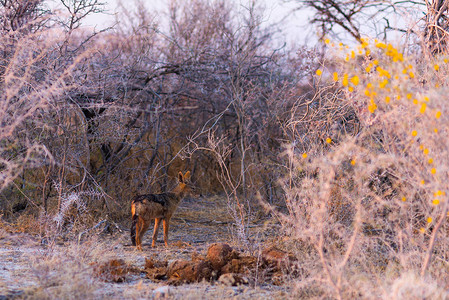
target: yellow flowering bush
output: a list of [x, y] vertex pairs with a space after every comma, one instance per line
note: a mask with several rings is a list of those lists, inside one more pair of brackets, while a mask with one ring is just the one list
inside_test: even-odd
[[[417, 251], [420, 260], [418, 264], [422, 274], [430, 269], [432, 255], [449, 256], [449, 248], [438, 242], [437, 234], [447, 236], [446, 231], [440, 230], [448, 222], [449, 203], [446, 195], [449, 191], [449, 144], [448, 133], [449, 115], [447, 78], [449, 74], [449, 59], [442, 57], [417, 58], [413, 55], [406, 55], [403, 49], [392, 44], [370, 39], [362, 39], [361, 44], [353, 49], [342, 44], [336, 45], [328, 41], [332, 63], [329, 67], [323, 65], [319, 80], [326, 81], [325, 74], [329, 74], [329, 84], [338, 87], [345, 96], [343, 105], [351, 106], [356, 113], [360, 128], [357, 134], [335, 141], [325, 138], [330, 150], [321, 156], [309, 157], [313, 172], [322, 171], [318, 181], [303, 182], [303, 189], [310, 188], [305, 194], [316, 194], [319, 201], [305, 204], [310, 206], [310, 217], [304, 215], [310, 227], [317, 226], [326, 232], [331, 231], [332, 224], [343, 223], [348, 233], [363, 232], [367, 238], [369, 232], [380, 232], [384, 241], [394, 240], [395, 246], [403, 242], [403, 247]], [[374, 247], [369, 250], [374, 260], [379, 256]], [[396, 256], [396, 250], [389, 252], [389, 259]], [[353, 240], [345, 239], [347, 250]], [[315, 215], [314, 210], [322, 213]], [[406, 235], [407, 241], [401, 240]], [[310, 224], [317, 220], [315, 226]], [[316, 230], [310, 233], [312, 237]]]
[[[314, 75], [314, 91], [305, 103], [291, 109], [316, 117], [304, 125], [304, 117], [288, 120], [292, 130], [298, 130], [294, 140], [283, 154], [288, 159], [286, 180], [282, 184], [287, 203], [289, 228], [301, 245], [312, 245], [315, 252], [311, 256], [314, 262], [319, 261], [322, 268], [313, 269], [316, 275], [312, 280], [323, 283], [323, 269], [326, 282], [341, 284], [342, 290], [359, 283], [361, 277], [369, 281], [375, 299], [380, 295], [377, 282], [393, 283], [404, 270], [438, 279], [436, 284], [446, 284], [446, 277], [437, 274], [447, 274], [449, 207], [447, 195], [449, 191], [449, 117], [448, 95], [449, 58], [442, 57], [418, 57], [395, 45], [372, 39], [362, 39], [360, 45], [353, 48], [325, 39], [329, 52]], [[298, 141], [307, 141], [309, 148], [303, 149], [297, 147]], [[319, 143], [313, 143], [310, 131], [319, 137]], [[351, 299], [360, 295], [355, 293], [345, 295]]]
[[[429, 190], [436, 189], [448, 189], [447, 182], [447, 173], [442, 167], [448, 164], [449, 155], [445, 155], [449, 146], [441, 131], [447, 132], [447, 124], [442, 121], [443, 112], [446, 106], [443, 100], [446, 93], [445, 79], [448, 73], [448, 58], [435, 58], [433, 63], [424, 65], [416, 64], [416, 59], [408, 57], [402, 54], [401, 50], [392, 45], [375, 40], [363, 39], [356, 51], [350, 50], [345, 53], [343, 47], [333, 49], [335, 57], [345, 57], [341, 61], [341, 72], [333, 72], [333, 79], [341, 84], [342, 88], [348, 90], [348, 98], [359, 110], [362, 124], [382, 131], [390, 137], [395, 139], [392, 144], [380, 146], [389, 147], [390, 154], [412, 161], [410, 170], [404, 170], [406, 174], [414, 174], [408, 179], [412, 182], [424, 184]], [[436, 156], [427, 159], [424, 157], [432, 153]], [[426, 163], [437, 164], [430, 169]], [[422, 151], [417, 151], [422, 144]]]

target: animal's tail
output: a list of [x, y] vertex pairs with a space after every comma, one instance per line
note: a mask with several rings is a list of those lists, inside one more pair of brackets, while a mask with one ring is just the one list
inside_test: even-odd
[[132, 223], [131, 227], [130, 232], [131, 241], [133, 246], [136, 246], [136, 227], [138, 219], [138, 217], [135, 211], [135, 205], [133, 202], [131, 207], [132, 213]]

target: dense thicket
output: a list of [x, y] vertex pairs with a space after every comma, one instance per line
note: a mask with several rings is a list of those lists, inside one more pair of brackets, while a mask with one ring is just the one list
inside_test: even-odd
[[[191, 169], [194, 183], [204, 194], [220, 192], [225, 188], [229, 196], [244, 193], [246, 198], [253, 198], [257, 190], [267, 199], [271, 199], [276, 190], [279, 156], [283, 143], [294, 138], [287, 125], [293, 115], [304, 115], [305, 120], [317, 119], [321, 124], [312, 130], [331, 130], [315, 115], [325, 103], [320, 98], [312, 98], [314, 88], [308, 85], [318, 60], [318, 54], [305, 48], [297, 53], [275, 43], [276, 30], [263, 25], [264, 17], [256, 5], [237, 6], [226, 1], [171, 3], [167, 19], [159, 20], [140, 3], [135, 10], [123, 8], [116, 26], [100, 32], [90, 32], [81, 26], [84, 17], [103, 8], [98, 1], [62, 1], [63, 7], [70, 14], [53, 11], [46, 6], [46, 1], [22, 1], [2, 2], [2, 56], [1, 169], [2, 209], [6, 215], [30, 205], [47, 211], [50, 206], [60, 211], [62, 203], [74, 193], [81, 195], [88, 206], [99, 205], [108, 212], [114, 207], [124, 209], [133, 194], [168, 189], [171, 184], [170, 178], [181, 169]], [[304, 150], [314, 137], [304, 134], [298, 142]], [[305, 126], [298, 131], [306, 133]]]

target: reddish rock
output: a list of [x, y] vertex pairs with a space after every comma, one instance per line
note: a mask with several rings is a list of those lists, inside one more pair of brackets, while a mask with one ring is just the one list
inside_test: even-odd
[[155, 260], [152, 258], [146, 258], [145, 261], [145, 265], [144, 270], [147, 274], [147, 278], [154, 280], [152, 281], [157, 281], [161, 280], [166, 279], [167, 269], [167, 265], [168, 265], [167, 261], [159, 261]]
[[228, 263], [221, 268], [221, 274], [234, 273], [243, 273], [247, 274], [256, 268], [257, 264], [257, 258], [252, 256], [245, 256], [243, 257], [235, 258], [231, 259]]
[[296, 258], [291, 254], [285, 251], [279, 249], [273, 246], [262, 251], [262, 258], [264, 263], [272, 267], [274, 271], [280, 271], [290, 273], [295, 265]]
[[211, 245], [208, 249], [206, 258], [211, 264], [214, 269], [218, 271], [232, 259], [239, 255], [227, 244], [223, 243], [216, 243]]
[[272, 246], [262, 251], [262, 258], [267, 262], [275, 262], [279, 263], [287, 261], [293, 261], [295, 260], [294, 256], [289, 253], [279, 249], [274, 246]]
[[168, 266], [167, 272], [167, 276], [170, 280], [172, 284], [178, 283], [187, 283], [198, 282], [202, 280], [209, 280], [212, 276], [212, 267], [208, 262], [204, 261], [197, 261], [177, 260]]

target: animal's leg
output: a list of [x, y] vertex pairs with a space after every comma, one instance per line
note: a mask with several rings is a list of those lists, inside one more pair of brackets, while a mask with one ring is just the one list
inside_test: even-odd
[[169, 224], [170, 219], [171, 218], [167, 217], [163, 219], [163, 223], [164, 237], [165, 246], [168, 247], [168, 240]]
[[155, 221], [153, 233], [152, 242], [152, 247], [156, 247], [155, 246], [157, 239], [158, 231], [161, 218], [160, 220], [160, 218], [156, 218]]

